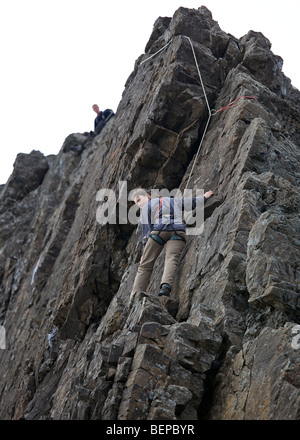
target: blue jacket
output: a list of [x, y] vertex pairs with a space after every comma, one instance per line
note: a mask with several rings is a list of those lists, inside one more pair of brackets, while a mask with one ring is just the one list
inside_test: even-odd
[[98, 125], [100, 121], [105, 121], [105, 116], [104, 118], [103, 112], [100, 112], [100, 115], [97, 116], [94, 121], [94, 129], [96, 132], [97, 125]]
[[143, 244], [145, 245], [151, 231], [186, 231], [186, 227], [182, 219], [184, 211], [189, 212], [197, 208], [202, 207], [206, 200], [204, 196], [188, 198], [168, 198], [170, 197], [154, 198], [150, 199], [148, 203], [143, 206], [141, 216]]
[[103, 111], [100, 111], [100, 115], [97, 116], [94, 121], [94, 128], [96, 131], [97, 125], [98, 125], [100, 121], [107, 122], [113, 115], [114, 117], [114, 113], [111, 109], [107, 109]]

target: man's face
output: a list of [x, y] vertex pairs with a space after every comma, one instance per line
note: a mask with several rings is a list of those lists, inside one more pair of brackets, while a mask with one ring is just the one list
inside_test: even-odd
[[97, 105], [93, 105], [93, 107], [92, 107], [94, 111], [98, 114], [100, 111], [99, 106]]
[[147, 195], [139, 195], [134, 198], [135, 203], [141, 208], [143, 208], [144, 205], [147, 204], [149, 199], [148, 199]]

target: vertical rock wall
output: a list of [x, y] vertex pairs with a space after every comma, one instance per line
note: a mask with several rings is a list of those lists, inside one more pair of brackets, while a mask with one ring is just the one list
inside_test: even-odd
[[[6, 329], [6, 350], [0, 350], [0, 419], [17, 419], [194, 420], [201, 419], [299, 419], [299, 243], [299, 147], [300, 95], [281, 71], [282, 59], [271, 52], [271, 43], [260, 33], [251, 31], [239, 40], [221, 30], [205, 6], [195, 10], [181, 8], [170, 18], [158, 18], [144, 54], [140, 56], [127, 82], [117, 112], [99, 136], [88, 140], [86, 134], [70, 134], [58, 155], [45, 157], [38, 152], [18, 156], [13, 173], [0, 195], [0, 297], [1, 323]], [[190, 176], [190, 188], [214, 189], [216, 195], [206, 204], [204, 232], [197, 237], [190, 236], [182, 256], [170, 298], [156, 297], [162, 271], [163, 255], [159, 258], [147, 293], [129, 299], [141, 252], [139, 228], [131, 224], [101, 225], [96, 221], [98, 189], [109, 188], [119, 193], [119, 181], [127, 181], [128, 190], [141, 186], [152, 188], [184, 189]], [[199, 65], [210, 107], [218, 110], [241, 96], [253, 96], [257, 99], [239, 99], [235, 106], [212, 117], [192, 174], [192, 167], [208, 116], [207, 106], [187, 36], [191, 39]], [[140, 63], [171, 41], [156, 57]], [[85, 147], [81, 154], [70, 148], [83, 143]]]

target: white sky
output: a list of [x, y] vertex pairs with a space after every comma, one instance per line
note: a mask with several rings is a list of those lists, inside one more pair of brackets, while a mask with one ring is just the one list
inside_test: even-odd
[[101, 109], [111, 108], [115, 111], [120, 101], [126, 80], [134, 68], [135, 60], [143, 53], [152, 31], [155, 20], [160, 16], [172, 17], [178, 7], [196, 8], [205, 5], [223, 30], [239, 38], [251, 30], [262, 32], [272, 42], [272, 51], [284, 59], [283, 71], [291, 79], [294, 86], [300, 89], [299, 64], [299, 28], [300, 0], [252, 0], [248, 2], [240, 0], [126, 0], [0, 0], [0, 39], [1, 43], [0, 94], [1, 124], [0, 147], [0, 184], [5, 183], [12, 171], [16, 155], [21, 152], [28, 153], [33, 149], [39, 150], [46, 155], [58, 153], [68, 134], [93, 130], [94, 113], [90, 107], [97, 102]]

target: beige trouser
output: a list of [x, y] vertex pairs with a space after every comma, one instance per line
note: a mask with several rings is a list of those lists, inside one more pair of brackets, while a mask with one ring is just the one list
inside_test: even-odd
[[[161, 284], [168, 283], [172, 288], [173, 281], [178, 264], [180, 256], [185, 245], [184, 240], [169, 240], [175, 233], [174, 231], [163, 231], [158, 235], [166, 242], [165, 246], [158, 243], [151, 238], [149, 238], [144, 249], [142, 261], [139, 266], [132, 292], [141, 291], [146, 291], [153, 269], [155, 262], [162, 251], [165, 247], [166, 251], [164, 269]], [[185, 232], [179, 231], [176, 233], [185, 238], [186, 237]], [[154, 234], [159, 234], [155, 230]]]

